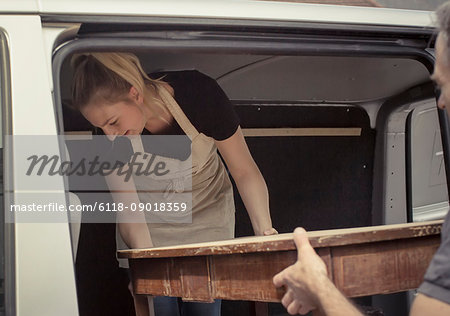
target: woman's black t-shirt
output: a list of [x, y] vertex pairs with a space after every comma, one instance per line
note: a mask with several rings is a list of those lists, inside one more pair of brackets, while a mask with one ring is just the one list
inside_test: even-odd
[[[160, 78], [174, 89], [174, 98], [181, 108], [189, 120], [198, 131], [216, 140], [225, 140], [235, 133], [239, 125], [239, 119], [233, 108], [232, 104], [224, 92], [214, 79], [196, 70], [188, 70], [184, 71], [178, 71], [154, 73], [149, 76], [153, 79]], [[181, 135], [185, 134], [175, 120], [170, 127], [164, 130], [164, 134], [169, 135]], [[145, 134], [149, 134], [149, 131], [144, 130]]]

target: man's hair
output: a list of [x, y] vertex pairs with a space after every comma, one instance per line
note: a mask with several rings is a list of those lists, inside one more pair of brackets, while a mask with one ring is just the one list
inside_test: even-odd
[[443, 32], [448, 35], [449, 33], [450, 35], [450, 1], [448, 1], [437, 8], [436, 13], [438, 20], [438, 25], [439, 31]]
[[445, 40], [447, 48], [447, 52], [450, 52], [449, 46], [450, 42], [449, 40], [450, 38], [450, 1], [443, 4], [436, 10], [437, 22], [438, 30], [441, 37], [442, 35]]

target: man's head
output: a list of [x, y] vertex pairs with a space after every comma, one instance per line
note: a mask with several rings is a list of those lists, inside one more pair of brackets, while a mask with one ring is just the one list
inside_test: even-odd
[[441, 89], [441, 94], [438, 103], [438, 107], [446, 109], [449, 116], [450, 116], [450, 2], [447, 2], [439, 7], [436, 13], [438, 20], [438, 26], [439, 34], [436, 43], [436, 62], [434, 71], [432, 78]]

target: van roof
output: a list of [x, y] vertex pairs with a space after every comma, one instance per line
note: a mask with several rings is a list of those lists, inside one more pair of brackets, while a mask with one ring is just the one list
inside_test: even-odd
[[114, 16], [165, 17], [190, 18], [211, 18], [280, 21], [336, 23], [391, 26], [403, 26], [425, 28], [433, 28], [434, 13], [429, 11], [408, 10], [368, 7], [354, 7], [348, 6], [262, 1], [234, 0], [131, 0], [124, 1], [97, 0], [1, 0], [0, 5], [0, 14], [13, 13], [35, 14], [42, 15], [72, 15]]

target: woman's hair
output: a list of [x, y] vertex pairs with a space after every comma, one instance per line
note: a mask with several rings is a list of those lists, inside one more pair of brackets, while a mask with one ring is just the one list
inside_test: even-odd
[[449, 60], [450, 62], [450, 1], [443, 4], [436, 10], [437, 22], [439, 33], [445, 39], [447, 56], [447, 60]]
[[149, 102], [148, 98], [154, 98], [153, 101], [159, 106], [162, 111], [167, 112], [165, 106], [156, 98], [160, 89], [163, 89], [164, 82], [159, 79], [150, 79], [143, 69], [137, 56], [130, 53], [107, 53], [99, 52], [97, 53], [87, 53], [77, 54], [72, 57], [71, 63], [74, 70], [74, 74], [72, 84], [72, 101], [73, 105], [76, 109], [80, 109], [87, 105], [99, 102], [115, 103], [122, 101], [128, 101], [128, 94], [131, 87], [135, 87], [140, 94]]

